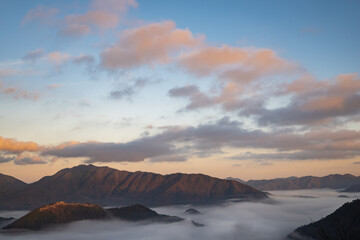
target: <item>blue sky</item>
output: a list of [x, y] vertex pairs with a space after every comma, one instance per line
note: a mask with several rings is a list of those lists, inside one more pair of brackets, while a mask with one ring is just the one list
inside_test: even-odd
[[[136, 170], [156, 171], [165, 173], [174, 171], [201, 172], [223, 177], [230, 168], [233, 175], [248, 178], [260, 178], [254, 173], [260, 171], [264, 177], [308, 174], [305, 170], [312, 166], [313, 174], [331, 173], [337, 170], [349, 172], [358, 170], [360, 138], [359, 128], [360, 90], [359, 77], [360, 31], [358, 27], [360, 5], [358, 1], [174, 1], [92, 0], [88, 1], [3, 1], [0, 11], [1, 54], [0, 61], [0, 163], [6, 173], [13, 175], [34, 167], [54, 171], [61, 167], [86, 162]], [[166, 145], [167, 149], [159, 149], [153, 142]], [[36, 175], [25, 175], [31, 180], [39, 176], [40, 172]], [[31, 143], [36, 144], [35, 148], [22, 148]], [[297, 171], [296, 165], [304, 165], [303, 169]], [[263, 141], [272, 138], [273, 144]], [[97, 142], [93, 147], [88, 141]], [[94, 156], [93, 149], [99, 149]]]

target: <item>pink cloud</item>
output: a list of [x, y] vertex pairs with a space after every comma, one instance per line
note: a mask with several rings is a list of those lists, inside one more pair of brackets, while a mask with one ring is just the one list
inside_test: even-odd
[[14, 87], [3, 87], [3, 86], [0, 81], [0, 94], [3, 93], [3, 94], [12, 96], [15, 99], [26, 99], [35, 101], [36, 100], [39, 98], [39, 94], [35, 92], [31, 92], [20, 89], [22, 88]]
[[69, 60], [71, 56], [69, 54], [60, 52], [58, 51], [54, 51], [56, 52], [52, 52], [48, 54], [48, 57], [49, 61], [50, 61], [54, 63], [59, 65]]
[[184, 48], [193, 47], [197, 45], [201, 42], [201, 38], [194, 37], [192, 33], [187, 29], [180, 29], [176, 28], [175, 23], [171, 21], [165, 21], [167, 22], [154, 23], [141, 27], [124, 31], [118, 43], [104, 50], [101, 54], [101, 62], [102, 66], [108, 69], [119, 69], [128, 68], [145, 64], [165, 63], [170, 61], [172, 53], [180, 50]]
[[109, 29], [117, 27], [121, 19], [126, 13], [127, 9], [130, 7], [137, 7], [137, 2], [134, 0], [93, 0], [90, 4], [90, 10], [83, 14], [79, 14], [67, 15], [64, 21], [64, 25], [61, 31], [62, 34], [75, 37], [82, 36], [89, 34], [92, 30], [97, 29]]
[[92, 9], [103, 10], [111, 12], [113, 11], [118, 12], [124, 12], [130, 7], [136, 8], [138, 5], [138, 3], [134, 0], [93, 0], [90, 5]]
[[237, 82], [249, 82], [265, 75], [274, 74], [280, 74], [292, 71], [296, 69], [296, 65], [288, 61], [277, 56], [273, 50], [269, 49], [241, 48], [224, 45], [220, 47], [207, 46], [201, 49], [196, 49], [189, 53], [186, 53], [181, 56], [179, 61], [180, 65], [184, 67], [189, 72], [200, 76], [213, 74], [217, 74], [221, 76], [221, 78]]
[[55, 8], [44, 7], [40, 5], [33, 9], [29, 10], [25, 16], [22, 21], [22, 24], [25, 24], [29, 22], [35, 21], [39, 21], [43, 23], [47, 23], [49, 20], [49, 18], [54, 17], [58, 12], [59, 11]]
[[0, 136], [0, 151], [5, 151], [11, 153], [19, 153], [27, 151], [34, 152], [34, 151], [38, 151], [40, 150], [40, 146], [34, 142], [27, 142], [17, 141], [16, 139], [8, 138], [4, 138]]
[[88, 25], [92, 25], [97, 26], [97, 27], [106, 29], [109, 28], [113, 28], [117, 26], [119, 19], [117, 15], [115, 14], [110, 13], [102, 11], [90, 11], [82, 15], [68, 15], [65, 20], [70, 26], [74, 26], [75, 25], [89, 27]]
[[77, 37], [81, 36], [86, 35], [89, 33], [90, 33], [90, 27], [86, 25], [77, 23], [68, 23], [61, 31], [62, 34], [69, 36]]

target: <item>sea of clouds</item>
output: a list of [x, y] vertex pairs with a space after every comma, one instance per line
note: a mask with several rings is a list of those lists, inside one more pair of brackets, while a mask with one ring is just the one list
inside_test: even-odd
[[[339, 198], [340, 193], [333, 190], [314, 190], [282, 191], [272, 191], [271, 200], [264, 202], [228, 202], [220, 205], [204, 206], [193, 206], [185, 205], [154, 208], [158, 213], [183, 217], [185, 221], [170, 224], [141, 222], [135, 223], [115, 220], [97, 221], [81, 221], [42, 231], [14, 233], [0, 233], [0, 239], [9, 240], [65, 240], [69, 239], [84, 240], [96, 240], [119, 239], [129, 240], [133, 239], [180, 240], [195, 239], [218, 240], [280, 240], [299, 226], [315, 221], [331, 213], [345, 203], [357, 198], [359, 194], [345, 193], [350, 198]], [[25, 212], [0, 212], [1, 217], [21, 217]], [[190, 207], [195, 208], [200, 211], [201, 215], [188, 215], [183, 212]], [[192, 224], [191, 220], [204, 224], [204, 227], [197, 227]]]

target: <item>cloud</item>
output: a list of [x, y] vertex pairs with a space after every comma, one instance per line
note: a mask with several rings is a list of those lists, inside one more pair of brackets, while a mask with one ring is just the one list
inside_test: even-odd
[[11, 157], [0, 155], [0, 163], [4, 163], [9, 162], [15, 159], [15, 157], [11, 156]]
[[[170, 239], [183, 240], [191, 239], [204, 240], [234, 240], [238, 239], [253, 240], [276, 240], [283, 239], [297, 227], [310, 223], [312, 219], [316, 221], [331, 213], [345, 203], [352, 200], [355, 195], [350, 193], [350, 198], [338, 198], [339, 192], [319, 189], [315, 190], [305, 190], [272, 192], [272, 202], [227, 202], [223, 204], [216, 204], [194, 207], [202, 213], [197, 215], [189, 215], [184, 213], [190, 206], [182, 205], [153, 208], [158, 214], [174, 215], [184, 218], [184, 221], [168, 224], [141, 222], [130, 222], [113, 220], [79, 221], [62, 225], [48, 231], [19, 232], [15, 234], [2, 234], [2, 239], [7, 240], [19, 239], [36, 240], [53, 240], [74, 239], [83, 240], [118, 239], [120, 235], [122, 239], [149, 239], [166, 240]], [[203, 227], [195, 227], [191, 222], [192, 220], [206, 225]], [[12, 216], [17, 212], [1, 212], [2, 216]], [[302, 199], [301, 196], [312, 196], [313, 198]]]
[[6, 78], [7, 77], [21, 74], [21, 71], [16, 69], [8, 68], [4, 68], [6, 69], [0, 69], [0, 79]]
[[96, 27], [100, 29], [104, 29], [115, 28], [119, 21], [118, 15], [110, 13], [101, 11], [90, 11], [82, 15], [70, 15], [66, 16], [65, 21], [65, 27], [61, 31], [62, 34], [70, 36], [82, 36], [88, 34], [91, 30], [92, 26]]
[[195, 85], [187, 85], [189, 86], [180, 87], [176, 87], [169, 90], [169, 96], [174, 97], [185, 97], [189, 98], [190, 103], [184, 108], [187, 110], [192, 110], [207, 107], [214, 106], [217, 100], [213, 97], [206, 94], [200, 91], [198, 87]]
[[[195, 74], [203, 75], [220, 72], [216, 87], [209, 93], [202, 91], [195, 85], [174, 88], [169, 90], [169, 96], [188, 99], [189, 103], [185, 106], [185, 110], [194, 110], [211, 107], [219, 107], [226, 111], [238, 113], [239, 117], [254, 118], [259, 126], [293, 126], [297, 125], [301, 126], [328, 125], [350, 121], [360, 115], [360, 80], [357, 74], [341, 74], [332, 79], [319, 80], [308, 74], [294, 80], [284, 82], [278, 79], [272, 82], [272, 78], [261, 79], [269, 73], [279, 73], [290, 71], [291, 67], [276, 67], [276, 59], [272, 65], [272, 60], [261, 60], [259, 64], [254, 64], [255, 68], [249, 72], [249, 76], [235, 77], [236, 73], [243, 73], [241, 69], [229, 68], [221, 69], [225, 63], [230, 65], [242, 58], [246, 58], [246, 54], [242, 52], [233, 55], [229, 46], [221, 50], [215, 48], [205, 54], [201, 52], [194, 55], [190, 54], [187, 69]], [[274, 97], [283, 97], [289, 99], [289, 103], [268, 108], [266, 103]], [[224, 55], [218, 58], [214, 57], [220, 52]], [[270, 64], [265, 68], [263, 63]], [[258, 61], [248, 60], [252, 63]], [[256, 70], [259, 65], [261, 70]], [[286, 64], [280, 64], [280, 66], [286, 66]], [[266, 57], [263, 59], [273, 59]], [[207, 59], [202, 62], [202, 58]], [[255, 73], [251, 73], [254, 69]]]
[[226, 149], [260, 149], [263, 153], [249, 152], [231, 157], [238, 160], [248, 159], [257, 160], [318, 160], [341, 159], [350, 159], [360, 156], [360, 131], [348, 130], [331, 130], [327, 129], [299, 132], [291, 129], [266, 131], [262, 130], [251, 130], [244, 128], [240, 122], [231, 120], [228, 116], [218, 120], [196, 126], [180, 126], [168, 128], [164, 128], [164, 131], [153, 136], [146, 134], [132, 141], [124, 143], [106, 142], [70, 142], [55, 146], [40, 146], [32, 142], [19, 142], [13, 139], [0, 138], [0, 151], [18, 154], [25, 152], [36, 152], [42, 156], [68, 158], [85, 158], [87, 162], [136, 162], [148, 160], [154, 162], [167, 161], [171, 162], [184, 161], [189, 157], [203, 157], [205, 152], [207, 157], [212, 155], [223, 154]]
[[15, 99], [17, 100], [19, 99], [23, 99], [32, 100], [34, 101], [38, 99], [40, 95], [38, 93], [34, 92], [30, 92], [22, 89], [18, 87], [3, 87], [2, 83], [0, 81], [0, 94], [9, 95]]
[[152, 161], [185, 161], [187, 157], [199, 155], [200, 156], [205, 152], [209, 155], [219, 154], [223, 153], [224, 148], [243, 149], [256, 149], [267, 150], [267, 152], [262, 154], [254, 153], [248, 153], [238, 156], [231, 157], [234, 159], [247, 159], [264, 160], [268, 159], [281, 160], [305, 160], [348, 159], [360, 156], [360, 132], [347, 130], [326, 130], [301, 133], [294, 131], [274, 131], [270, 132], [259, 130], [250, 130], [243, 128], [240, 122], [231, 120], [227, 116], [215, 122], [210, 122], [206, 124], [201, 124], [195, 127], [178, 127], [168, 128], [161, 133], [153, 136], [149, 136], [145, 135], [135, 140], [125, 143], [102, 143], [98, 142], [78, 143], [63, 147], [49, 148], [42, 153], [45, 155], [50, 155], [67, 158], [74, 157], [85, 157], [89, 159], [88, 162], [120, 162], [124, 161], [133, 162], [143, 161], [149, 159]]
[[178, 155], [165, 155], [167, 156], [163, 156], [155, 157], [150, 159], [151, 162], [182, 162], [187, 160], [188, 159], [184, 156]]
[[[78, 37], [83, 36], [89, 34], [91, 30], [89, 26], [76, 23], [69, 23], [61, 30], [61, 34], [64, 35], [74, 37]], [[68, 21], [70, 22], [70, 18]]]
[[89, 55], [79, 55], [81, 56], [77, 56], [73, 58], [73, 62], [79, 64], [85, 63], [86, 64], [90, 64], [95, 62], [95, 60], [93, 56]]
[[146, 87], [147, 85], [154, 84], [158, 83], [160, 81], [154, 80], [156, 81], [145, 78], [130, 78], [125, 85], [121, 82], [118, 82], [116, 88], [115, 86], [115, 90], [112, 90], [109, 95], [110, 99], [120, 100], [127, 99], [129, 100], [142, 89]]
[[54, 51], [56, 52], [52, 52], [48, 54], [48, 59], [49, 61], [54, 63], [58, 65], [60, 65], [69, 60], [70, 60], [71, 56], [69, 54], [60, 52], [58, 51]]
[[196, 49], [189, 53], [186, 53], [181, 56], [179, 62], [186, 70], [200, 76], [212, 74], [220, 74], [223, 78], [232, 80], [232, 81], [245, 83], [254, 79], [262, 75], [276, 73], [282, 73], [294, 70], [295, 66], [294, 64], [277, 56], [273, 50], [269, 49], [244, 48], [232, 47], [224, 45], [220, 47], [209, 46], [199, 49], [201, 50]]
[[171, 21], [167, 21], [163, 22], [155, 23], [133, 29], [125, 30], [122, 34], [118, 43], [102, 51], [101, 56], [101, 65], [107, 70], [125, 69], [142, 65], [150, 65], [169, 62], [171, 58], [171, 53], [181, 50], [181, 49], [195, 46], [201, 42], [201, 38], [197, 38], [187, 29], [180, 29], [176, 28], [175, 23]]
[[19, 156], [14, 160], [14, 164], [19, 165], [26, 165], [41, 164], [45, 164], [49, 162], [45, 161], [42, 157], [35, 155], [24, 154]]
[[54, 83], [55, 84], [49, 84], [47, 87], [50, 89], [55, 89], [61, 87], [62, 85]]
[[128, 98], [134, 95], [135, 94], [135, 90], [131, 87], [129, 87], [119, 90], [115, 90], [110, 92], [110, 98], [115, 99], [121, 99]]
[[19, 153], [27, 151], [33, 152], [34, 151], [38, 151], [40, 150], [40, 146], [34, 142], [27, 142], [17, 141], [16, 139], [8, 138], [4, 138], [0, 136], [0, 151], [4, 151], [10, 153]]
[[287, 106], [270, 110], [263, 107], [251, 109], [247, 109], [241, 114], [252, 114], [258, 116], [258, 121], [260, 125], [301, 125], [328, 124], [333, 122], [342, 117], [348, 117], [348, 118], [357, 116], [360, 112], [360, 80], [357, 74], [344, 74], [336, 77], [335, 79], [329, 80], [318, 81], [312, 78], [307, 77], [301, 78], [288, 84], [284, 84], [281, 89], [276, 93], [279, 95], [291, 95], [291, 101]]
[[40, 58], [44, 55], [44, 50], [42, 49], [38, 49], [31, 51], [27, 52], [23, 58], [22, 59], [26, 61], [34, 61]]
[[29, 10], [25, 16], [22, 21], [22, 24], [24, 24], [35, 21], [38, 21], [42, 23], [48, 23], [52, 17], [54, 17], [58, 12], [59, 11], [55, 8], [45, 7], [40, 5], [33, 9]]
[[157, 157], [170, 154], [174, 151], [172, 151], [173, 146], [169, 143], [159, 142], [158, 139], [150, 137], [140, 139], [136, 140], [126, 143], [104, 143], [94, 142], [82, 143], [66, 146], [63, 148], [51, 148], [43, 152], [43, 154], [66, 158], [73, 157], [86, 157], [89, 159], [85, 162], [91, 163], [96, 162], [135, 162], [144, 161], [145, 159]]
[[250, 105], [262, 105], [267, 96], [265, 92], [271, 89], [268, 85], [271, 83], [276, 86], [281, 78], [287, 77], [298, 73], [301, 69], [298, 65], [280, 57], [271, 49], [253, 48], [241, 48], [224, 45], [220, 47], [206, 46], [195, 48], [188, 52], [182, 54], [178, 59], [178, 65], [190, 73], [198, 77], [207, 76], [215, 76], [216, 82], [210, 93], [200, 91], [196, 85], [181, 87], [170, 89], [169, 94], [172, 97], [180, 97], [189, 99], [189, 104], [184, 108], [187, 110], [198, 110], [196, 109], [218, 106], [228, 111], [236, 111]]
[[135, 0], [93, 0], [90, 4], [92, 9], [96, 9], [106, 11], [112, 12], [110, 11], [119, 12], [123, 12], [127, 11], [129, 7], [137, 8], [138, 4]]
[[137, 2], [134, 0], [104, 0], [106, 1], [93, 0], [90, 4], [90, 10], [83, 14], [78, 14], [68, 15], [65, 17], [63, 27], [60, 32], [64, 35], [74, 37], [78, 37], [83, 36], [88, 34], [92, 31], [96, 29], [103, 30], [109, 29], [117, 27], [120, 21], [121, 17], [125, 15], [128, 8], [131, 7], [137, 7]]

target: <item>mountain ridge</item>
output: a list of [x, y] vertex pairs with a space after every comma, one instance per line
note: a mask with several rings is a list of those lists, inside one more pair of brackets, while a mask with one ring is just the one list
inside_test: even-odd
[[310, 176], [296, 177], [280, 178], [270, 179], [252, 180], [244, 181], [240, 179], [232, 178], [233, 179], [263, 191], [280, 190], [297, 190], [304, 189], [323, 188], [340, 189], [344, 189], [354, 184], [360, 184], [360, 178], [350, 174], [331, 174], [322, 177]]
[[138, 203], [150, 206], [176, 204], [200, 204], [226, 200], [226, 199], [237, 198], [245, 200], [254, 199], [258, 200], [268, 198], [266, 194], [252, 187], [233, 181], [229, 181], [200, 174], [185, 174], [179, 173], [164, 175], [137, 171], [137, 172], [122, 171], [106, 167], [97, 167], [93, 165], [80, 165], [75, 167], [63, 169], [51, 176], [45, 176], [38, 181], [27, 185], [27, 187], [18, 191], [11, 191], [0, 197], [0, 209], [31, 209], [54, 202], [60, 201], [71, 202], [90, 202], [104, 206], [127, 205]]

